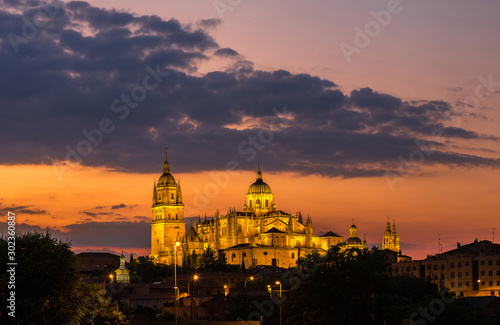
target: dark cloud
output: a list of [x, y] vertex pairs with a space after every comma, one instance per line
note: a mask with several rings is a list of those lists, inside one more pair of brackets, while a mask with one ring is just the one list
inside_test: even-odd
[[230, 48], [223, 48], [216, 50], [214, 54], [218, 56], [225, 57], [229, 57], [238, 56], [239, 54], [238, 52]]
[[31, 205], [22, 205], [20, 206], [13, 204], [9, 206], [4, 206], [0, 201], [0, 215], [5, 215], [9, 212], [16, 214], [23, 215], [23, 214], [32, 215], [45, 215], [50, 214], [45, 210], [44, 210], [34, 207]]
[[206, 29], [213, 28], [219, 25], [222, 21], [221, 19], [205, 19], [204, 20], [200, 20], [197, 24], [201, 27]]
[[[399, 156], [408, 157], [426, 139], [434, 151], [426, 157], [425, 163], [453, 166], [499, 166], [499, 159], [463, 154], [460, 145], [470, 141], [498, 141], [495, 137], [448, 125], [457, 114], [448, 102], [423, 100], [407, 102], [394, 95], [381, 93], [366, 87], [347, 93], [342, 92], [337, 83], [307, 74], [293, 74], [284, 70], [260, 71], [231, 48], [220, 48], [206, 30], [221, 22], [217, 20], [199, 22], [195, 25], [184, 25], [174, 19], [165, 20], [157, 16], [145, 16], [93, 7], [85, 2], [68, 2], [34, 35], [17, 45], [17, 54], [7, 35], [12, 32], [22, 36], [23, 24], [22, 16], [12, 9], [22, 10], [28, 18], [41, 9], [37, 3], [9, 1], [0, 9], [0, 33], [3, 37], [0, 43], [0, 144], [3, 149], [0, 164], [30, 163], [37, 164], [68, 159], [90, 166], [105, 166], [111, 169], [141, 172], [161, 172], [163, 148], [168, 143], [173, 173], [225, 169], [228, 161], [234, 160], [244, 169], [254, 169], [257, 161], [268, 171], [290, 171], [305, 174], [315, 173], [329, 176], [366, 177], [382, 175], [387, 171], [396, 171], [400, 166]], [[214, 56], [230, 61], [226, 70], [200, 74], [197, 69], [198, 62], [209, 60]], [[103, 119], [111, 119], [113, 130], [107, 134], [96, 130]], [[146, 92], [143, 83], [148, 78], [159, 83]], [[90, 217], [109, 214], [85, 210], [85, 214]], [[91, 152], [85, 153], [85, 141], [91, 141]], [[447, 145], [446, 139], [455, 139], [454, 147]], [[80, 154], [77, 158], [70, 149]]]
[[121, 209], [127, 207], [127, 205], [126, 205], [122, 203], [117, 205], [113, 205], [112, 204], [111, 209]]
[[[16, 224], [16, 232], [21, 233], [32, 232], [36, 231], [41, 232], [49, 232], [59, 239], [71, 241], [73, 247], [93, 247], [91, 246], [100, 247], [150, 248], [150, 235], [151, 229], [150, 223], [145, 221], [137, 222], [124, 221], [96, 222], [90, 220], [79, 224], [72, 224], [65, 226], [66, 230], [65, 232], [48, 227], [44, 228], [37, 226], [32, 226], [25, 223], [20, 223]], [[7, 223], [0, 221], [0, 231], [4, 234], [7, 230]]]

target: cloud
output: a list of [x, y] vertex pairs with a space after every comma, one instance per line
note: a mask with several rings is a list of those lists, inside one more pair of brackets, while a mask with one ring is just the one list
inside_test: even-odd
[[50, 214], [45, 210], [44, 210], [37, 208], [33, 208], [33, 205], [26, 205], [20, 206], [13, 204], [9, 206], [3, 207], [1, 206], [3, 205], [0, 201], [0, 215], [3, 215], [8, 213], [9, 212], [22, 215], [24, 214], [33, 215], [45, 215]]
[[[47, 231], [59, 239], [72, 241], [72, 247], [111, 247], [150, 248], [150, 234], [151, 230], [149, 222], [141, 221], [142, 222], [119, 221], [97, 222], [89, 220], [90, 221], [78, 224], [72, 224], [65, 226], [66, 232], [55, 229], [49, 227], [43, 228], [22, 223], [16, 224], [16, 232], [21, 233], [32, 232], [36, 231], [44, 233]], [[7, 229], [7, 223], [0, 221], [0, 230], [5, 233]]]
[[126, 205], [122, 203], [117, 205], [113, 205], [112, 204], [111, 209], [121, 209], [127, 207], [127, 205]]
[[202, 20], [199, 20], [196, 24], [205, 29], [208, 29], [213, 28], [219, 25], [222, 21], [221, 19], [206, 19]]
[[225, 57], [229, 57], [238, 56], [239, 54], [238, 52], [230, 48], [223, 48], [216, 50], [214, 54], [218, 56]]
[[[434, 152], [424, 161], [427, 165], [499, 167], [499, 159], [464, 154], [461, 148], [469, 146], [468, 141], [479, 147], [482, 141], [498, 141], [496, 137], [453, 126], [450, 121], [458, 114], [452, 105], [444, 101], [409, 101], [365, 87], [347, 93], [342, 91], [339, 83], [308, 74], [294, 74], [284, 70], [262, 71], [256, 69], [251, 61], [242, 59], [234, 49], [220, 47], [206, 30], [220, 23], [217, 19], [193, 24], [182, 24], [174, 18], [166, 20], [154, 15], [141, 15], [93, 7], [85, 2], [69, 2], [34, 36], [18, 46], [18, 54], [6, 37], [0, 43], [0, 145], [5, 148], [0, 159], [1, 164], [39, 164], [68, 159], [75, 161], [68, 148], [80, 153], [81, 163], [88, 166], [105, 166], [115, 170], [138, 172], [161, 172], [164, 145], [169, 145], [173, 173], [225, 169], [228, 161], [235, 160], [242, 169], [255, 169], [257, 158], [266, 171], [288, 171], [303, 174], [318, 174], [334, 177], [370, 177], [383, 175], [387, 171], [396, 172], [400, 166], [399, 156], [408, 157], [425, 139], [434, 146]], [[20, 11], [28, 16], [39, 9], [39, 4], [30, 2], [6, 2], [0, 12], [0, 34], [22, 33], [23, 22]], [[126, 102], [141, 94], [137, 89], [148, 75], [146, 67], [169, 74], [155, 88], [147, 92], [143, 101]], [[214, 59], [228, 61], [227, 69], [203, 74], [198, 71], [199, 62]], [[104, 117], [112, 121], [113, 131], [96, 137], [100, 122]], [[83, 140], [96, 142], [89, 154], [81, 153]], [[435, 131], [442, 131], [443, 137], [432, 136]], [[121, 119], [123, 112], [123, 107], [128, 110], [128, 116]], [[455, 139], [454, 148], [445, 139]]]

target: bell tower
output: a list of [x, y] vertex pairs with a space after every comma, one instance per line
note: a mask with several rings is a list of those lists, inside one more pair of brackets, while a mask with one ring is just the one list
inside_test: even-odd
[[[174, 264], [174, 246], [177, 241], [182, 241], [185, 234], [184, 205], [182, 201], [182, 194], [180, 186], [180, 181], [176, 182], [170, 171], [167, 154], [167, 148], [165, 148], [165, 160], [162, 174], [157, 183], [154, 184], [153, 195], [151, 233], [151, 256], [155, 262], [169, 265]], [[182, 265], [182, 246], [177, 246], [177, 264]]]

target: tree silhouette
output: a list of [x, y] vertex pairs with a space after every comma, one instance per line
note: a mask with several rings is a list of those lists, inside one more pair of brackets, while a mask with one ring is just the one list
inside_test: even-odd
[[[58, 240], [52, 237], [48, 232], [44, 234], [37, 232], [15, 235], [16, 251], [15, 260], [17, 264], [15, 278], [16, 318], [11, 318], [3, 311], [0, 316], [0, 323], [33, 324], [85, 324], [84, 313], [79, 313], [89, 300], [96, 298], [96, 290], [80, 283], [76, 257], [70, 248], [70, 243]], [[100, 324], [107, 320], [111, 324], [117, 324], [115, 316], [124, 316], [116, 309], [101, 310], [106, 306], [102, 304], [93, 304], [93, 309], [103, 322], [93, 324]], [[6, 237], [0, 237], [0, 264], [6, 265], [8, 245]], [[2, 289], [2, 297], [8, 297], [7, 284], [9, 280], [4, 272], [0, 277], [0, 285]], [[125, 318], [119, 318], [122, 324], [127, 324]], [[86, 319], [93, 322], [92, 318], [87, 315]]]

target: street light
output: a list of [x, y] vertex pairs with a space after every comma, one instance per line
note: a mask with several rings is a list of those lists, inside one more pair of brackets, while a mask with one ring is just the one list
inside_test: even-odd
[[247, 280], [249, 280], [253, 281], [254, 279], [254, 277], [253, 276], [249, 276], [251, 277], [246, 278], [244, 283], [244, 287], [246, 287]]
[[276, 285], [279, 285], [280, 289], [279, 293], [280, 301], [280, 325], [282, 325], [282, 303], [281, 299], [282, 295], [282, 286], [280, 281], [275, 281]]
[[[108, 276], [110, 279], [110, 284], [113, 280], [113, 274], [109, 274], [109, 276]], [[105, 285], [106, 277], [103, 282], [103, 290], [105, 290]]]
[[[191, 281], [196, 281], [200, 278], [199, 277], [198, 275], [193, 275], [193, 276], [188, 282], [188, 296], [190, 291], [190, 289], [189, 291]], [[191, 294], [191, 323], [193, 319], [193, 297]], [[193, 286], [194, 288], [194, 283]]]
[[177, 284], [176, 265], [177, 255], [176, 250], [177, 252], [177, 247], [180, 246], [180, 242], [175, 242], [174, 249], [174, 281], [175, 301], [175, 324], [177, 325], [178, 323], [178, 289]]
[[188, 285], [188, 296], [190, 293], [190, 285], [191, 281], [194, 281], [192, 280], [196, 281], [200, 278], [199, 277], [198, 275], [193, 275], [193, 277], [189, 280]]

